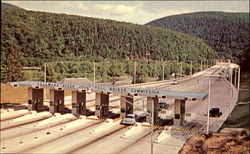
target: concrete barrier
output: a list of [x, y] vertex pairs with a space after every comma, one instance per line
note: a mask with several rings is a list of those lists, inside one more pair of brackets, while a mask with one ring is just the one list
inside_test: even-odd
[[8, 112], [14, 112], [16, 110], [12, 109], [7, 109]]
[[75, 129], [73, 128], [78, 127], [85, 124], [89, 122], [88, 120], [84, 119], [78, 119], [76, 120], [75, 120], [72, 122], [66, 124], [61, 127], [60, 129]]
[[32, 113], [27, 115], [14, 119], [9, 121], [9, 123], [24, 123], [31, 122], [33, 121], [42, 119], [47, 118], [52, 116], [53, 115], [49, 112], [42, 112], [38, 113], [33, 111], [30, 112]]
[[53, 126], [67, 121], [72, 120], [77, 118], [75, 116], [71, 114], [67, 114], [61, 115], [62, 114], [58, 114], [56, 115], [55, 115], [47, 119], [41, 121], [34, 125], [34, 127], [38, 128], [39, 129], [40, 129]]
[[86, 120], [86, 116], [82, 115], [81, 116], [80, 114], [79, 119], [83, 119]]
[[91, 131], [89, 132], [92, 133], [97, 133], [108, 129], [114, 126], [116, 123], [113, 122], [113, 119], [107, 119], [107, 121], [98, 127]]
[[6, 120], [18, 117], [28, 114], [30, 112], [27, 110], [20, 110], [12, 112], [7, 112], [1, 113], [1, 118], [0, 116], [2, 122], [3, 119], [4, 120]]
[[170, 126], [167, 130], [166, 126], [165, 128], [157, 138], [155, 141], [157, 143], [159, 143], [164, 140], [170, 137], [171, 137], [171, 128]]
[[9, 110], [2, 109], [1, 108], [1, 113], [9, 112], [7, 111]]
[[194, 118], [195, 120], [196, 114], [196, 113], [186, 113], [185, 116], [185, 121], [187, 122], [191, 122]]
[[134, 135], [141, 132], [145, 129], [146, 129], [146, 127], [142, 127], [143, 124], [146, 124], [144, 123], [136, 123], [136, 125], [132, 127], [126, 132], [124, 132], [126, 133], [121, 136], [122, 138], [126, 138], [130, 136]]

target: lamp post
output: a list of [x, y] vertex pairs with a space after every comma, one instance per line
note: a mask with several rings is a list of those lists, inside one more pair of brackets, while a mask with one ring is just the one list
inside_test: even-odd
[[[152, 116], [151, 117], [151, 154], [153, 154], [153, 136], [154, 126], [153, 128], [154, 124], [154, 101], [152, 104], [152, 113], [150, 113], [144, 110], [144, 107], [143, 109], [132, 103], [125, 99], [123, 99], [122, 97], [120, 98], [131, 105], [135, 106], [136, 107], [141, 110], [148, 115]], [[120, 96], [124, 96], [126, 97], [128, 96], [122, 95]], [[144, 99], [143, 102], [145, 101]], [[147, 100], [146, 102], [148, 102]]]
[[210, 107], [211, 103], [210, 105], [211, 101], [210, 103], [211, 99], [210, 93], [211, 94], [210, 90], [211, 88], [210, 89], [211, 84], [211, 80], [209, 76], [209, 84], [208, 82], [209, 86], [209, 94], [208, 101], [207, 114], [207, 134], [209, 134], [209, 127], [210, 123], [209, 122], [210, 118], [209, 120], [210, 112]]

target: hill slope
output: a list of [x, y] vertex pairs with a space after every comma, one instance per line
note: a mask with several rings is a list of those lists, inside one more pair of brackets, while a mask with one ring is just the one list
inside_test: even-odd
[[198, 13], [193, 13], [164, 17], [150, 22], [145, 25], [150, 25], [162, 27], [180, 32], [186, 33], [204, 39], [206, 43], [219, 53], [220, 56], [224, 56], [228, 58], [236, 59], [238, 58], [242, 58], [244, 52], [249, 52], [249, 13], [236, 13], [214, 12], [196, 12]]
[[161, 28], [149, 26], [144, 26], [108, 20], [69, 15], [40, 12], [3, 8], [2, 11], [2, 15], [1, 26], [3, 47], [2, 58], [5, 58], [10, 46], [16, 50], [21, 52], [21, 56], [25, 59], [30, 58], [52, 60], [56, 57], [68, 58], [77, 57], [96, 57], [116, 59], [135, 58], [141, 58], [146, 57], [148, 53], [150, 53], [150, 58], [158, 60], [162, 59], [169, 60], [189, 60], [198, 61], [206, 59], [210, 59], [216, 57], [216, 53], [207, 45], [201, 39], [184, 34]]

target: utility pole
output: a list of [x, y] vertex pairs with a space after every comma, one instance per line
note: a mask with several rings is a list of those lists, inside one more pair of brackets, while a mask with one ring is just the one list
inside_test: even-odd
[[232, 70], [230, 70], [230, 83], [233, 84], [232, 81]]
[[192, 75], [192, 60], [191, 62], [190, 71], [190, 75]]
[[46, 62], [44, 65], [44, 82], [46, 82]]
[[[46, 82], [46, 67], [47, 67], [45, 62], [44, 67], [44, 82]], [[44, 88], [44, 100], [46, 100], [46, 88]]]
[[182, 78], [182, 62], [181, 60], [181, 63], [180, 74]]
[[209, 76], [209, 91], [208, 101], [207, 114], [207, 134], [209, 134], [209, 124], [210, 126], [209, 121], [209, 117], [210, 119], [209, 115], [210, 117], [210, 108], [211, 94], [210, 90], [211, 86], [210, 88], [211, 84], [211, 81], [210, 80], [211, 80]]
[[163, 69], [162, 80], [164, 80], [164, 60], [163, 63]]
[[151, 121], [151, 154], [153, 154], [153, 138], [154, 124], [154, 99], [152, 102], [152, 111], [151, 116], [152, 114]]
[[200, 70], [202, 71], [203, 67], [202, 69], [202, 62], [201, 60]]
[[235, 71], [234, 75], [235, 74], [234, 84], [236, 88], [237, 84], [236, 86], [237, 81], [236, 83], [237, 79], [237, 75], [238, 77], [237, 73], [237, 69], [236, 67], [234, 73]]
[[238, 82], [237, 89], [239, 93], [240, 81], [240, 65], [238, 68]]
[[134, 63], [134, 85], [136, 82], [136, 60]]
[[[125, 100], [127, 99], [120, 98], [129, 104], [134, 106], [138, 108], [138, 109], [142, 111], [148, 115], [152, 116], [151, 117], [151, 154], [153, 154], [153, 133], [154, 127], [153, 129], [154, 123], [154, 101], [150, 103], [152, 103], [152, 113], [150, 113], [144, 110], [145, 109], [138, 106], [133, 103], [130, 103], [132, 102]], [[146, 101], [147, 103], [149, 102], [147, 101]], [[122, 96], [124, 96], [123, 94]], [[125, 97], [127, 97], [126, 95]], [[144, 100], [143, 101], [144, 103]]]
[[95, 70], [96, 72], [95, 67], [95, 62], [93, 62], [94, 69], [94, 73], [93, 76], [94, 74], [93, 81], [95, 85]]

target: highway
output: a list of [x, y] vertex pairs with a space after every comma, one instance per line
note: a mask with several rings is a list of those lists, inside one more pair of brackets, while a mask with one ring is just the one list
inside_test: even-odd
[[[35, 113], [33, 117], [33, 122], [27, 123], [12, 124], [10, 128], [1, 130], [1, 153], [15, 153], [19, 152], [24, 153], [150, 153], [150, 127], [120, 125], [120, 120], [108, 123], [95, 120], [90, 120], [83, 116], [79, 119], [75, 119], [63, 120], [59, 117], [57, 123], [49, 125], [46, 127], [38, 127], [38, 123], [53, 117], [47, 117], [44, 119], [36, 119]], [[223, 70], [227, 70], [228, 64], [222, 63], [206, 70], [178, 80], [179, 84], [173, 85], [171, 81], [164, 81], [133, 85], [126, 85], [130, 87], [150, 88], [173, 91], [178, 91], [208, 93], [208, 84], [209, 76], [219, 75]], [[237, 91], [235, 87], [231, 86], [229, 82], [224, 79], [217, 77], [211, 77], [211, 93], [210, 97], [211, 101], [211, 107], [219, 107], [222, 112], [222, 116], [218, 118], [210, 118], [210, 131], [216, 132], [227, 118], [235, 106], [237, 99]], [[186, 123], [180, 128], [199, 130], [205, 132], [206, 130], [207, 116], [207, 109], [208, 99], [203, 100], [191, 101], [190, 100], [186, 101], [186, 113], [190, 113], [192, 117], [186, 117]], [[172, 131], [170, 137], [164, 139], [159, 143], [154, 143], [154, 153], [178, 153], [187, 138], [191, 136], [192, 134], [184, 132], [178, 132]], [[110, 97], [111, 102], [109, 106], [120, 106], [119, 96], [114, 95]], [[88, 102], [87, 106], [92, 110], [94, 110], [94, 95], [92, 94], [88, 97]], [[1, 127], [5, 128], [9, 125], [10, 121], [17, 118], [16, 116], [12, 119], [1, 121]], [[167, 98], [165, 99], [161, 99], [170, 103], [169, 111], [173, 111], [173, 98]], [[163, 130], [164, 129], [155, 129], [153, 138], [156, 139]], [[131, 128], [136, 130], [126, 137], [121, 137], [125, 134], [128, 133]], [[136, 105], [143, 106], [141, 100], [135, 102]], [[113, 108], [111, 111], [118, 113], [120, 108]], [[134, 107], [135, 112], [140, 113], [142, 112]], [[136, 97], [136, 99], [147, 99], [142, 97]], [[70, 101], [66, 101], [66, 104], [70, 104]], [[25, 115], [20, 115], [21, 117]]]

